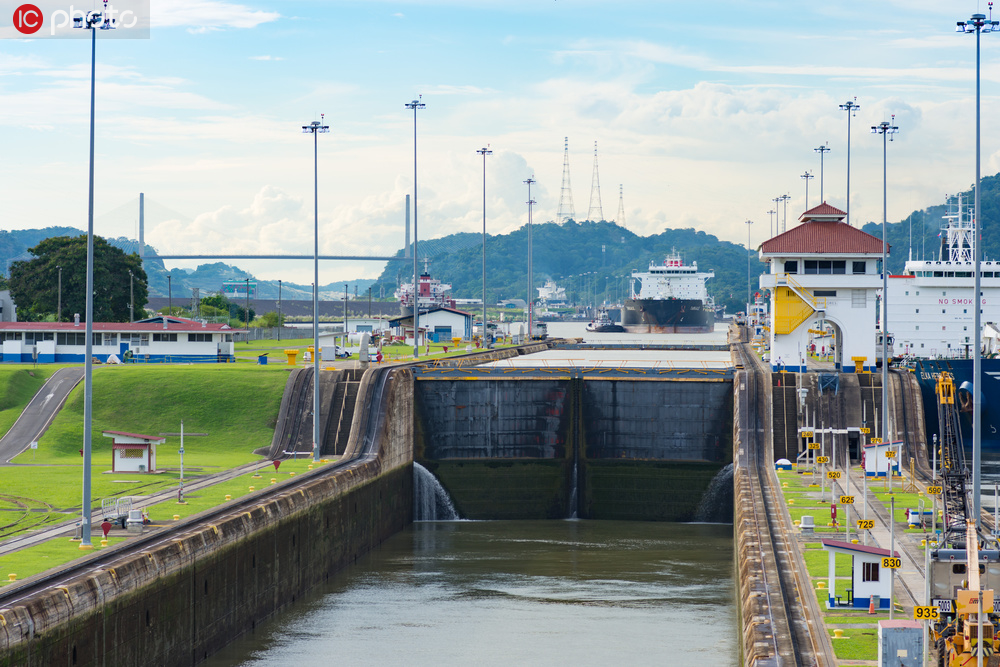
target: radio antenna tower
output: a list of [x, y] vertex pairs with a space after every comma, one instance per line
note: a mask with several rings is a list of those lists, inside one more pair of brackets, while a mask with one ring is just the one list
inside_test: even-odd
[[594, 159], [594, 164], [592, 182], [592, 188], [589, 209], [587, 219], [596, 222], [604, 220], [601, 201], [598, 168], [597, 142], [595, 140]]
[[620, 184], [620, 191], [619, 204], [618, 211], [616, 216], [615, 223], [619, 226], [624, 228], [626, 224], [625, 221], [625, 214], [623, 196], [623, 186], [624, 185]]
[[568, 137], [564, 137], [564, 161], [562, 183], [560, 199], [558, 207], [557, 216], [559, 223], [563, 223], [571, 219], [575, 219], [575, 208], [573, 202], [570, 179], [570, 173], [568, 149]]

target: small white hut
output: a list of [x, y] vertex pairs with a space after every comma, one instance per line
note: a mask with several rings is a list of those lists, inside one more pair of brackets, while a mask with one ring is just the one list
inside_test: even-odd
[[166, 438], [162, 437], [116, 431], [102, 431], [103, 436], [113, 438], [113, 467], [112, 472], [132, 472], [143, 473], [156, 471], [156, 445], [164, 443]]

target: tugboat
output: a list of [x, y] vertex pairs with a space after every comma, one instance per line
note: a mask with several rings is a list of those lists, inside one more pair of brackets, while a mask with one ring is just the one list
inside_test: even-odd
[[598, 312], [597, 319], [592, 321], [586, 325], [587, 332], [608, 333], [622, 333], [626, 331], [624, 327], [614, 322], [610, 317], [606, 310], [602, 308]]

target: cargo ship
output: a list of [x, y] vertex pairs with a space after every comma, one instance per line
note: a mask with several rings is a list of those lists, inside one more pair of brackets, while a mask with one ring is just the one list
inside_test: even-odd
[[[428, 267], [427, 260], [425, 260], [425, 267], [418, 280], [417, 301], [420, 313], [424, 313], [434, 308], [441, 307], [456, 308], [456, 302], [449, 294], [451, 286], [431, 277]], [[414, 286], [412, 282], [403, 284], [394, 293], [400, 304], [400, 316], [413, 316], [414, 292]]]
[[980, 261], [982, 324], [986, 333], [977, 336], [974, 330], [974, 284], [972, 246], [974, 227], [971, 213], [960, 197], [949, 197], [937, 260], [907, 260], [902, 275], [889, 275], [888, 322], [891, 349], [890, 356], [913, 368], [921, 389], [928, 437], [939, 432], [936, 408], [935, 384], [941, 372], [946, 371], [953, 376], [958, 402], [963, 443], [972, 448], [973, 345], [985, 343], [981, 369], [983, 471], [992, 477], [1000, 474], [1000, 358], [996, 358], [997, 327], [989, 321], [997, 318], [996, 304], [1000, 302], [1000, 262]]
[[647, 272], [633, 271], [630, 282], [630, 297], [626, 300], [621, 323], [629, 333], [707, 333], [713, 331], [716, 317], [714, 302], [707, 292], [705, 282], [714, 276], [713, 272], [698, 272], [697, 263], [685, 264], [677, 251], [672, 251], [661, 264], [651, 262]]

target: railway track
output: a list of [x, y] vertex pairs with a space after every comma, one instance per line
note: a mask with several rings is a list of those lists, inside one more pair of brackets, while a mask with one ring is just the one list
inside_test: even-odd
[[744, 343], [736, 349], [744, 370], [743, 411], [746, 421], [742, 428], [743, 440], [740, 456], [749, 474], [752, 498], [751, 509], [758, 529], [765, 591], [773, 632], [774, 664], [805, 666], [836, 664], [822, 623], [819, 609], [790, 528], [781, 493], [771, 463], [771, 429], [769, 393], [770, 374]]

